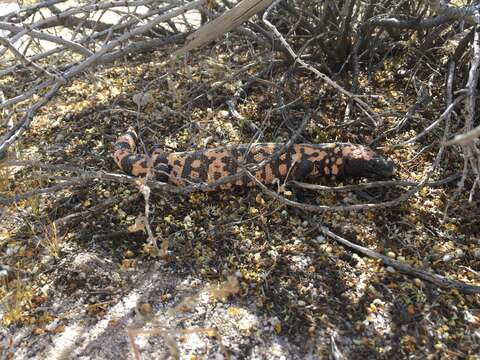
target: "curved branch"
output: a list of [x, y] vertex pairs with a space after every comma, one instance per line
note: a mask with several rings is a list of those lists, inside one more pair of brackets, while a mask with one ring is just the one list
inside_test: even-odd
[[476, 294], [480, 293], [480, 286], [467, 284], [456, 280], [449, 279], [443, 276], [433, 273], [415, 268], [408, 264], [399, 261], [359, 245], [355, 244], [340, 236], [334, 233], [324, 226], [319, 226], [320, 231], [327, 236], [340, 243], [348, 247], [369, 257], [381, 260], [385, 265], [393, 267], [399, 271], [432, 283], [440, 287], [448, 289], [454, 288], [463, 293], [468, 294]]

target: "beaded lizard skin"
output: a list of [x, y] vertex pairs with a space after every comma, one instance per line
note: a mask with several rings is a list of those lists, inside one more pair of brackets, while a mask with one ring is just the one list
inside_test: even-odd
[[[126, 133], [118, 138], [115, 144], [113, 157], [115, 162], [125, 173], [135, 176], [145, 176], [151, 172], [155, 173], [155, 179], [178, 186], [183, 186], [193, 183], [204, 183], [211, 184], [226, 177], [234, 175], [242, 170], [242, 164], [257, 164], [278, 153], [284, 144], [280, 143], [260, 143], [251, 145], [241, 144], [192, 151], [167, 153], [157, 147], [152, 151], [151, 156], [140, 154], [134, 154], [137, 140], [137, 135], [133, 129], [129, 129]], [[321, 144], [294, 144], [280, 155], [275, 157], [263, 167], [252, 173], [258, 181], [264, 184], [271, 184], [276, 181], [295, 180], [313, 182], [323, 178], [386, 178], [392, 176], [394, 172], [394, 166], [393, 162], [382, 157], [370, 149], [361, 145], [348, 143], [325, 143]], [[234, 186], [252, 186], [255, 182], [243, 175], [219, 187], [225, 189]]]

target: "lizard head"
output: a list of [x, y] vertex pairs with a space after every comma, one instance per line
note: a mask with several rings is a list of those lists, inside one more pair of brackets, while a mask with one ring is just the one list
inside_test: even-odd
[[393, 176], [395, 169], [394, 162], [379, 155], [369, 148], [361, 145], [349, 144], [342, 149], [344, 163], [343, 172], [345, 176], [349, 177], [386, 178]]

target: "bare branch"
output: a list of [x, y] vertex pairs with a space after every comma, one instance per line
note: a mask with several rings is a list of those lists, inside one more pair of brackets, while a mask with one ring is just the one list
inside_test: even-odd
[[50, 186], [50, 187], [35, 189], [16, 195], [12, 197], [5, 197], [0, 195], [0, 205], [8, 206], [18, 202], [24, 200], [43, 194], [50, 194], [81, 183], [85, 182], [85, 179], [78, 178], [74, 179]]
[[[63, 45], [68, 48], [70, 48], [74, 51], [86, 56], [89, 56], [93, 54], [91, 51], [76, 42], [70, 41], [61, 37], [51, 35], [40, 31], [32, 30], [27, 33], [31, 37]], [[0, 29], [9, 31], [13, 33], [18, 33], [24, 29], [6, 22], [0, 22]], [[11, 43], [7, 44], [3, 43], [10, 48], [12, 47], [16, 49]]]
[[476, 294], [480, 293], [480, 286], [472, 285], [455, 280], [449, 279], [440, 275], [423, 270], [417, 269], [410, 265], [403, 262], [398, 261], [367, 248], [353, 243], [344, 238], [334, 233], [324, 226], [319, 226], [320, 231], [327, 236], [340, 243], [360, 253], [372, 258], [381, 260], [385, 265], [393, 267], [399, 271], [432, 283], [442, 288], [449, 289], [456, 289], [461, 292], [467, 294]]
[[4, 157], [9, 146], [19, 139], [28, 128], [30, 125], [37, 111], [51, 99], [57, 92], [61, 88], [61, 83], [56, 83], [42, 98], [33, 105], [16, 125], [0, 140], [0, 160]]
[[278, 30], [271, 22], [267, 20], [268, 15], [273, 8], [278, 5], [281, 0], [275, 0], [264, 13], [262, 19], [267, 26], [276, 36], [281, 42], [288, 51], [295, 62], [299, 63], [302, 67], [312, 72], [328, 84], [343, 94], [357, 102], [359, 106], [371, 120], [375, 123], [375, 121], [372, 116], [373, 111], [368, 104], [367, 104], [356, 95], [348, 91], [341, 86], [335, 82], [325, 74], [321, 72], [301, 59], [294, 51], [282, 35]]
[[[310, 190], [323, 191], [332, 191], [336, 192], [347, 191], [362, 190], [371, 188], [382, 187], [390, 187], [397, 186], [414, 187], [419, 185], [419, 182], [407, 181], [402, 181], [389, 180], [385, 181], [378, 181], [366, 183], [362, 183], [353, 185], [348, 185], [336, 186], [334, 187], [301, 182], [297, 181], [291, 181], [287, 183], [297, 187]], [[436, 181], [428, 182], [424, 185], [430, 187], [436, 187], [454, 181], [462, 176], [458, 173], [449, 176], [443, 179]]]
[[472, 144], [476, 138], [480, 137], [480, 126], [478, 126], [471, 130], [466, 133], [455, 136], [454, 139], [450, 140], [445, 144], [449, 146], [452, 145], [460, 145], [464, 146]]
[[[131, 38], [145, 33], [149, 31], [155, 26], [160, 23], [177, 16], [187, 11], [201, 6], [207, 0], [196, 0], [179, 7], [167, 13], [159, 15], [144, 25], [139, 26], [104, 45], [101, 49], [84, 60], [63, 73], [56, 82], [46, 81], [19, 96], [5, 101], [0, 104], [0, 109], [27, 99], [34, 95], [40, 89], [52, 86], [45, 96], [44, 96], [29, 109], [25, 115], [0, 141], [0, 158], [6, 154], [6, 149], [19, 138], [30, 125], [37, 110], [49, 101], [62, 85], [68, 80], [76, 76], [84, 71], [88, 68], [94, 66], [100, 62], [103, 56], [108, 54], [112, 50], [126, 41]], [[54, 17], [50, 17], [46, 19], [38, 21], [27, 29], [20, 32], [10, 39], [12, 46], [14, 41], [27, 33], [36, 26], [43, 24]], [[96, 10], [116, 6], [120, 6], [120, 2], [112, 2], [93, 5], [92, 10]], [[77, 13], [80, 9], [75, 8], [70, 11], [62, 12], [62, 16], [68, 13], [71, 14]], [[131, 2], [137, 5], [142, 5], [151, 1], [145, 1]], [[126, 5], [122, 1], [121, 5]]]
[[27, 66], [31, 66], [32, 67], [36, 70], [43, 73], [49, 77], [49, 78], [57, 80], [61, 79], [56, 75], [49, 72], [45, 69], [28, 59], [15, 48], [8, 40], [3, 37], [0, 36], [0, 43], [7, 47], [14, 55], [14, 56]]
[[173, 56], [179, 56], [191, 50], [202, 46], [212, 41], [225, 33], [234, 29], [254, 15], [264, 9], [272, 3], [272, 0], [242, 0], [234, 7], [226, 11], [220, 16], [199, 28], [197, 31], [187, 37], [187, 43], [180, 49], [173, 53]]

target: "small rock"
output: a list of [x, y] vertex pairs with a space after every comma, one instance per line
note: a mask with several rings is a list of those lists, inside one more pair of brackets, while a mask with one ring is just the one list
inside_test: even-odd
[[46, 284], [42, 286], [40, 290], [42, 294], [46, 294], [45, 295], [49, 293], [50, 285], [48, 284]]
[[188, 214], [186, 217], [185, 215], [184, 221], [183, 221], [186, 228], [188, 228], [192, 227], [193, 224], [192, 219]]
[[19, 247], [17, 246], [11, 246], [13, 247], [8, 247], [6, 250], [6, 256], [9, 257], [13, 256], [14, 255], [19, 251]]
[[51, 263], [53, 259], [52, 256], [48, 255], [47, 255], [43, 257], [42, 256], [41, 263], [45, 265]]
[[390, 273], [394, 273], [396, 272], [395, 268], [394, 268], [390, 266], [389, 265], [386, 269], [386, 271]]
[[46, 330], [51, 331], [55, 330], [58, 326], [59, 322], [59, 319], [56, 319], [54, 320], [45, 327]]
[[449, 254], [445, 254], [442, 258], [443, 262], [445, 262], [446, 263], [451, 261], [454, 257], [455, 256], [451, 253], [447, 253]]
[[153, 99], [152, 95], [148, 92], [144, 92], [146, 93], [138, 93], [133, 96], [133, 100], [135, 104], [136, 104], [140, 107], [142, 107], [150, 103]]
[[454, 254], [455, 254], [456, 259], [457, 258], [460, 258], [464, 256], [464, 251], [461, 249], [457, 249]]
[[9, 270], [7, 269], [8, 268], [4, 266], [0, 268], [0, 279], [3, 278], [7, 278], [9, 274]]
[[415, 278], [414, 281], [415, 285], [420, 288], [424, 287], [423, 286], [423, 284], [422, 280], [418, 279], [420, 278]]
[[294, 241], [294, 245], [301, 245], [304, 241], [304, 239], [302, 238], [298, 239], [295, 239]]
[[121, 209], [119, 209], [118, 208], [117, 213], [120, 219], [122, 219], [126, 218], [127, 215], [126, 212]]
[[473, 249], [472, 252], [473, 257], [478, 258], [480, 258], [480, 248], [475, 248], [477, 249]]

